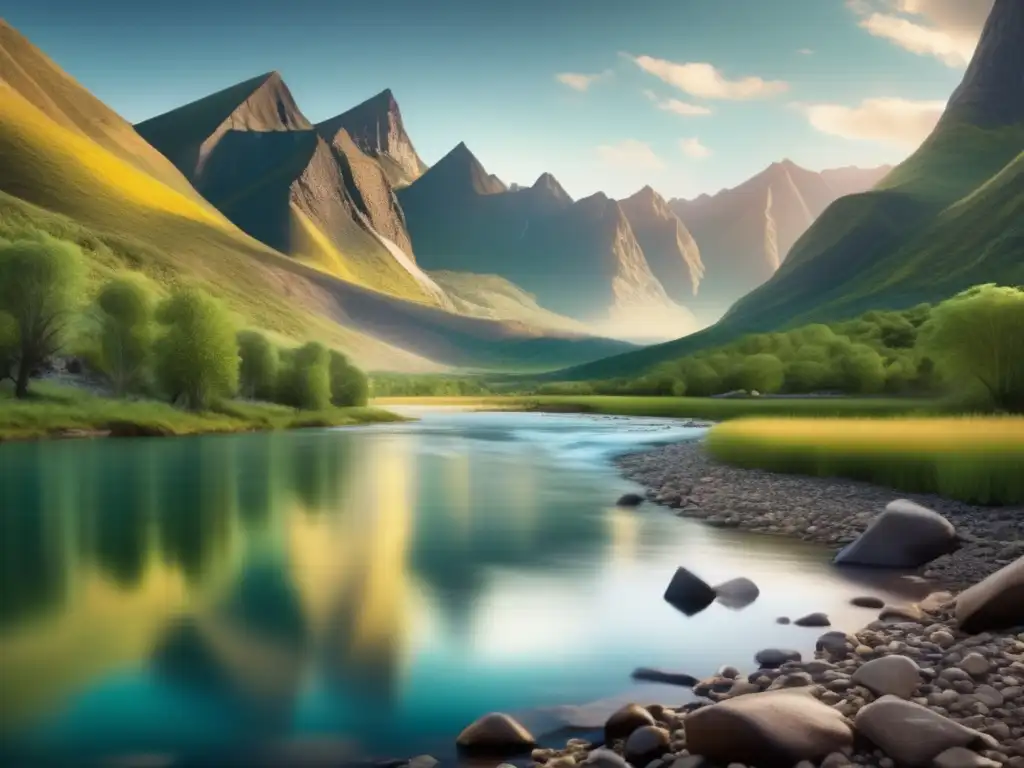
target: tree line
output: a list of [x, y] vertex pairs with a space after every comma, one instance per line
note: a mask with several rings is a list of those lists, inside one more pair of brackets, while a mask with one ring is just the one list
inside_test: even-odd
[[218, 401], [239, 395], [308, 410], [365, 405], [368, 397], [368, 378], [340, 352], [313, 341], [294, 349], [280, 348], [258, 330], [238, 330], [227, 307], [196, 286], [178, 286], [162, 299], [144, 276], [129, 272], [115, 276], [101, 285], [92, 304], [83, 309], [78, 302], [85, 286], [85, 261], [77, 245], [45, 235], [31, 238], [0, 242], [0, 379], [11, 378], [18, 398], [28, 397], [32, 374], [63, 349], [75, 329], [86, 360], [105, 376], [118, 398], [136, 394], [160, 397], [189, 410], [206, 410]]

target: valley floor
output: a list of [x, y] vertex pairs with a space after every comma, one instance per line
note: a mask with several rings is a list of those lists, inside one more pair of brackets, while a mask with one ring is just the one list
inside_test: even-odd
[[35, 383], [33, 396], [26, 400], [14, 400], [9, 386], [0, 385], [0, 441], [105, 436], [127, 437], [140, 436], [174, 436], [213, 433], [227, 433], [299, 428], [347, 426], [401, 420], [399, 416], [378, 408], [333, 408], [322, 411], [301, 411], [276, 404], [238, 401], [220, 403], [215, 410], [197, 413], [181, 410], [159, 401], [140, 399], [115, 399], [76, 388]]

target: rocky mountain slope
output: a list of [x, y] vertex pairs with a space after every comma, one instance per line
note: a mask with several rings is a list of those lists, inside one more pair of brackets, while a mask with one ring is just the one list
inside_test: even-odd
[[[184, 280], [197, 283], [227, 302], [242, 323], [271, 331], [287, 344], [314, 337], [343, 350], [368, 369], [437, 370], [450, 366], [550, 369], [568, 358], [594, 359], [627, 345], [567, 331], [551, 331], [517, 322], [462, 316], [427, 303], [405, 301], [345, 280], [291, 258], [243, 232], [196, 190], [192, 179], [233, 214], [233, 194], [267, 205], [279, 219], [299, 211], [307, 218], [312, 210], [303, 198], [323, 183], [330, 191], [332, 216], [346, 205], [379, 223], [381, 197], [372, 203], [352, 193], [344, 176], [367, 175], [350, 156], [347, 166], [337, 155], [351, 152], [341, 139], [328, 142], [313, 131], [278, 78], [264, 75], [187, 108], [180, 122], [147, 121], [144, 131], [168, 153], [158, 152], [128, 123], [94, 97], [10, 26], [0, 21], [0, 232], [8, 238], [43, 231], [81, 243], [96, 278], [126, 267], [142, 271], [162, 285]], [[314, 240], [331, 221], [317, 221], [309, 236]], [[222, 182], [230, 178], [240, 183], [231, 194]], [[278, 174], [261, 172], [272, 158]]]
[[532, 186], [509, 189], [488, 172], [463, 142], [459, 144], [416, 182], [399, 193], [414, 247], [425, 269], [494, 274], [506, 278], [535, 296], [541, 306], [587, 324], [594, 332], [635, 339], [663, 338], [667, 329], [682, 333], [695, 328], [694, 316], [671, 300], [653, 272], [620, 204], [599, 193], [575, 203], [550, 174], [543, 174]]
[[870, 189], [889, 171], [889, 167], [873, 169], [844, 168], [816, 173], [785, 160], [771, 166], [737, 187], [724, 190], [713, 196], [703, 195], [693, 200], [674, 199], [668, 204], [692, 234], [705, 266], [704, 280], [692, 304], [703, 318], [716, 320], [732, 303], [770, 278], [780, 266], [795, 243], [830, 204], [841, 196]]
[[389, 88], [351, 109], [335, 117], [319, 123], [316, 128], [326, 137], [334, 137], [340, 130], [344, 129], [362, 151], [378, 160], [390, 183], [396, 188], [406, 186], [414, 181], [426, 171], [427, 167], [418, 155], [409, 136], [406, 131], [399, 106]]

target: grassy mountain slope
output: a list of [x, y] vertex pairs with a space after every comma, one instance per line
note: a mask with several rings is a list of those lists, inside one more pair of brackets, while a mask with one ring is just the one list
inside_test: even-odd
[[739, 335], [854, 316], [868, 309], [902, 309], [924, 301], [939, 301], [974, 284], [990, 282], [1017, 284], [1024, 282], [1024, 159], [1024, 82], [1020, 75], [1024, 61], [1024, 4], [1016, 0], [996, 0], [969, 68], [936, 127], [920, 148], [869, 192], [844, 197], [834, 202], [796, 244], [783, 265], [769, 281], [739, 301], [716, 326], [688, 337], [561, 373], [567, 378], [600, 378], [634, 374], [654, 364], [736, 339]]
[[[66, 101], [92, 105], [88, 125], [119, 125], [124, 132], [125, 146], [116, 151], [118, 143], [104, 130], [105, 145], [63, 120], [55, 120], [33, 103], [38, 100], [49, 109], [60, 100], [36, 79], [5, 79], [0, 84], [0, 235], [14, 237], [41, 230], [78, 242], [88, 254], [94, 279], [126, 265], [144, 271], [162, 285], [192, 279], [224, 299], [246, 324], [266, 328], [289, 340], [316, 338], [348, 351], [365, 367], [394, 370], [436, 370], [445, 366], [554, 368], [567, 358], [594, 359], [623, 349], [623, 345], [605, 340], [558, 334], [545, 338], [539, 331], [513, 323], [461, 317], [443, 310], [401, 301], [340, 280], [287, 257], [244, 234], [191, 189], [179, 172], [150, 149], [149, 158], [167, 182], [146, 172], [130, 158], [147, 152], [143, 142], [116, 114], [86, 95], [70, 93], [77, 85], [65, 74], [55, 86]], [[12, 56], [5, 41], [5, 62]]]

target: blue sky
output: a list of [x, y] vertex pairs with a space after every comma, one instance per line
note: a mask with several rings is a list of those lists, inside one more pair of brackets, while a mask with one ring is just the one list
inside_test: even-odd
[[530, 183], [544, 171], [552, 172], [575, 198], [601, 190], [620, 198], [649, 183], [667, 197], [694, 195], [737, 184], [776, 160], [787, 158], [813, 169], [853, 164], [866, 166], [902, 160], [926, 133], [960, 77], [992, 0], [395, 0], [229, 0], [90, 0], [7, 0], [4, 17], [106, 103], [134, 123], [265, 71], [279, 70], [305, 113], [313, 122], [329, 117], [390, 86], [420, 155], [430, 164], [464, 140], [489, 170], [508, 182]]

